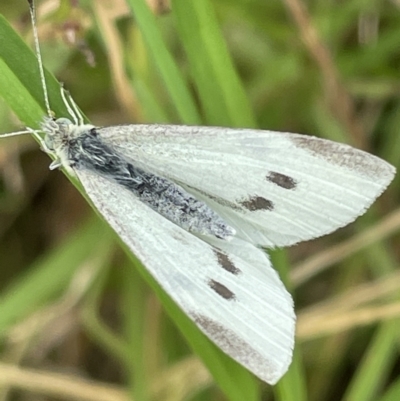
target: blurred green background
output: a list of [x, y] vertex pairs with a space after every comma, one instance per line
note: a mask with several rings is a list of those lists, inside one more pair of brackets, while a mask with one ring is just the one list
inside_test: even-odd
[[[282, 251], [271, 252], [273, 261], [294, 297], [298, 316], [298, 331], [294, 361], [287, 375], [274, 387], [266, 386], [220, 352], [194, 328], [136, 262], [126, 255], [114, 234], [92, 211], [82, 195], [60, 171], [48, 171], [49, 160], [30, 137], [0, 140], [0, 400], [211, 400], [297, 400], [399, 401], [400, 397], [400, 317], [399, 176], [365, 216], [352, 225], [329, 236]], [[38, 27], [45, 67], [63, 83], [90, 121], [97, 125], [144, 122], [163, 122], [259, 128], [310, 134], [347, 143], [369, 151], [400, 167], [400, 1], [359, 0], [287, 0], [275, 1], [253, 0], [148, 0], [120, 0], [45, 0], [38, 2]], [[0, 109], [1, 133], [37, 126], [45, 111], [34, 53], [27, 1], [0, 1]], [[60, 99], [57, 81], [50, 74], [47, 78], [52, 108], [58, 116], [68, 116]]]

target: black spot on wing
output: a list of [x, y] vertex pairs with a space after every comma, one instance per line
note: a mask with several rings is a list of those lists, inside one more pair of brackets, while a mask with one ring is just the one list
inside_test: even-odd
[[240, 204], [248, 210], [251, 211], [266, 210], [271, 211], [275, 208], [273, 202], [262, 197], [258, 196], [252, 196], [247, 199], [239, 201]]
[[224, 299], [231, 300], [235, 299], [235, 294], [222, 284], [216, 281], [211, 279], [208, 283], [209, 287], [214, 290], [217, 294], [224, 298]]
[[291, 190], [296, 188], [297, 184], [296, 180], [293, 179], [293, 178], [283, 174], [271, 171], [266, 177], [266, 179], [270, 182], [275, 184], [282, 188]]
[[235, 275], [238, 275], [242, 271], [234, 265], [234, 264], [226, 254], [217, 249], [213, 249], [214, 254], [217, 256], [217, 260], [219, 265], [224, 269], [229, 272]]

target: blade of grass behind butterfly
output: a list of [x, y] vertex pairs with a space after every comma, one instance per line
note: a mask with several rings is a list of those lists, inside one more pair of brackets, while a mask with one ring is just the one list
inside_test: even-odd
[[155, 18], [148, 7], [143, 0], [127, 0], [128, 3], [133, 13], [150, 53], [152, 54], [154, 61], [158, 68], [173, 102], [183, 123], [188, 124], [201, 124], [201, 119], [194, 101], [180, 72], [165, 43], [158, 28]]
[[[43, 90], [41, 85], [37, 60], [35, 55], [18, 34], [13, 29], [4, 17], [0, 14], [0, 37], [7, 38], [1, 42], [0, 51], [1, 68], [0, 73], [0, 93], [7, 103], [13, 110], [21, 121], [28, 126], [37, 128], [45, 112]], [[69, 117], [67, 110], [61, 99], [60, 93], [59, 84], [52, 75], [46, 72], [46, 81], [50, 98], [50, 103], [53, 110], [59, 116]]]
[[193, 2], [188, 2], [184, 0], [172, 0], [172, 8], [178, 29], [190, 66], [191, 74], [194, 80], [209, 125], [217, 125], [239, 127], [256, 127], [255, 118], [246, 94], [230, 55], [218, 24], [214, 9], [210, 1], [204, 0]]
[[378, 401], [396, 401], [400, 399], [400, 378], [396, 378], [398, 379], [393, 382], [394, 383], [389, 385], [387, 389], [385, 389], [384, 395], [380, 398], [376, 400]]
[[385, 322], [377, 329], [373, 339], [370, 343], [361, 363], [357, 368], [357, 370], [349, 385], [342, 400], [367, 401], [371, 401], [376, 400], [381, 390], [388, 381], [396, 361], [396, 351], [398, 348], [398, 335], [399, 319]]

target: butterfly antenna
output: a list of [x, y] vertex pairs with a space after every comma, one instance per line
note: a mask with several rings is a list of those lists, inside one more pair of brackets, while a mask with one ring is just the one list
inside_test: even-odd
[[49, 100], [47, 88], [44, 71], [41, 53], [39, 42], [37, 27], [36, 20], [36, 10], [34, 0], [28, 0], [31, 20], [33, 32], [35, 49], [38, 62], [39, 70], [40, 77], [43, 90], [45, 105], [48, 117], [52, 117], [52, 112], [51, 112]]

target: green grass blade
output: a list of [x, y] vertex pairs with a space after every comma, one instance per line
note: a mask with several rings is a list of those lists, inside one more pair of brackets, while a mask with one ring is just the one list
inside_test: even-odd
[[222, 36], [212, 4], [209, 0], [203, 0], [192, 2], [188, 2], [184, 0], [173, 0], [172, 7], [179, 31], [179, 35], [182, 40], [190, 65], [192, 76], [194, 80], [205, 112], [207, 123], [211, 125], [218, 125], [240, 127], [252, 127], [256, 125], [252, 110], [242, 84], [238, 76], [225, 42]]
[[135, 17], [150, 52], [153, 56], [154, 61], [158, 67], [167, 89], [183, 123], [195, 125], [200, 124], [201, 119], [192, 97], [182, 76], [162, 37], [154, 17], [143, 0], [127, 0]]
[[[0, 48], [0, 94], [14, 111], [22, 122], [27, 126], [37, 128], [40, 121], [45, 113], [43, 89], [40, 82], [38, 66], [36, 56], [21, 38], [13, 29], [4, 17], [0, 14], [0, 38], [8, 38], [2, 42]], [[53, 110], [58, 116], [63, 116], [68, 117], [68, 113], [60, 95], [60, 88], [59, 84], [52, 75], [46, 72], [46, 81], [50, 98], [50, 103]]]

